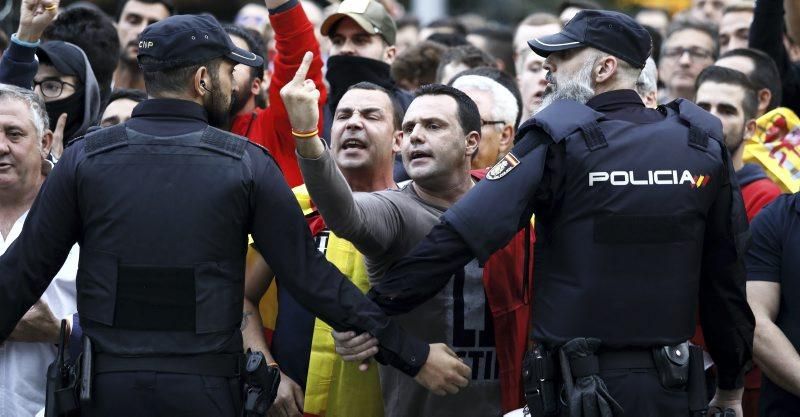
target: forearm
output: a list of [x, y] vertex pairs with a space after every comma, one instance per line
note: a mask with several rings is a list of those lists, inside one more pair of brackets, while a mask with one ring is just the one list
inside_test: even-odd
[[243, 345], [245, 350], [249, 349], [253, 351], [258, 351], [262, 352], [269, 363], [274, 363], [275, 361], [270, 352], [263, 331], [263, 325], [257, 305], [252, 301], [245, 297], [244, 301], [243, 314], [241, 326], [241, 330], [243, 339]]
[[456, 271], [460, 269], [473, 258], [471, 251], [458, 234], [446, 222], [435, 226], [425, 239], [412, 250], [412, 252], [395, 264], [373, 287], [368, 296], [386, 312], [391, 315], [405, 313], [428, 300], [440, 291], [447, 283]]
[[778, 66], [782, 78], [790, 66], [787, 52], [784, 47], [783, 40], [783, 18], [784, 14], [783, 5], [783, 0], [758, 0], [756, 4], [754, 15], [749, 34], [749, 47], [761, 50], [772, 56]]
[[320, 158], [327, 149], [321, 138], [318, 135], [311, 138], [295, 138], [295, 143], [298, 155], [303, 158], [315, 160]]
[[756, 327], [753, 360], [771, 381], [795, 395], [800, 396], [800, 356], [795, 348], [782, 331], [771, 320], [759, 320]]
[[38, 63], [35, 58], [35, 54], [36, 48], [21, 45], [12, 41], [0, 60], [0, 83], [9, 84], [27, 89], [31, 89], [33, 80], [38, 69]]

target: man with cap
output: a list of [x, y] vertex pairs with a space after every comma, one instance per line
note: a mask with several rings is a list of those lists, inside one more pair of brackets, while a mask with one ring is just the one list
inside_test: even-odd
[[299, 207], [267, 151], [244, 139], [214, 127], [225, 125], [234, 88], [232, 73], [236, 63], [263, 66], [262, 58], [235, 47], [218, 22], [211, 16], [176, 15], [147, 27], [140, 38], [138, 57], [150, 99], [138, 104], [128, 122], [92, 132], [68, 147], [33, 205], [19, 237], [0, 259], [0, 342], [7, 339], [16, 322], [41, 295], [76, 241], [82, 244], [77, 277], [80, 323], [92, 346], [91, 401], [82, 401], [83, 416], [239, 416], [242, 411], [242, 318], [244, 269], [248, 233], [253, 236], [255, 245], [300, 303], [339, 330], [354, 329], [376, 335], [381, 342], [380, 359], [424, 381], [430, 389], [458, 392], [455, 375], [464, 365], [458, 360], [407, 336], [317, 251]]
[[[396, 264], [370, 294], [378, 303], [389, 307], [402, 302], [421, 303], [447, 282], [452, 271], [477, 256], [481, 261], [506, 242], [536, 213], [536, 268], [533, 337], [539, 345], [527, 356], [528, 368], [523, 372], [528, 405], [535, 416], [552, 416], [566, 408], [569, 416], [676, 416], [702, 412], [708, 405], [704, 390], [702, 356], [685, 342], [693, 335], [698, 304], [708, 347], [718, 367], [718, 389], [709, 414], [732, 408], [740, 417], [743, 368], [751, 356], [754, 321], [745, 296], [745, 278], [742, 262], [748, 227], [732, 163], [724, 145], [720, 121], [686, 100], [677, 100], [656, 110], [645, 108], [634, 87], [652, 47], [649, 33], [626, 14], [595, 10], [579, 12], [560, 33], [531, 40], [528, 45], [538, 54], [546, 57], [549, 84], [541, 109], [520, 128], [516, 147], [488, 172], [487, 177], [442, 216], [442, 222], [405, 258]], [[565, 406], [559, 406], [563, 386]]]
[[[382, 4], [375, 0], [345, 0], [338, 7], [335, 13], [326, 18], [321, 27], [321, 34], [330, 38], [331, 44], [329, 52], [330, 56], [326, 63], [327, 70], [326, 75], [330, 89], [328, 93], [328, 106], [325, 112], [323, 137], [330, 138], [329, 134], [332, 123], [332, 116], [341, 98], [351, 86], [361, 82], [370, 82], [389, 90], [405, 110], [412, 100], [412, 96], [398, 87], [391, 76], [391, 65], [395, 58], [396, 24]], [[409, 179], [399, 158], [395, 162], [395, 180], [399, 181]]]

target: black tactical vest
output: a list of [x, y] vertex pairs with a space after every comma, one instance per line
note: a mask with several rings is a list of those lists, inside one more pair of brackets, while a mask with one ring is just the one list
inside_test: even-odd
[[558, 344], [576, 337], [598, 337], [608, 346], [651, 345], [686, 341], [694, 332], [706, 219], [720, 187], [728, 183], [729, 175], [723, 152], [721, 126], [717, 120], [688, 101], [678, 101], [660, 109], [667, 115], [663, 121], [647, 124], [604, 119], [602, 114], [574, 101], [560, 101], [551, 105], [535, 117], [536, 124], [556, 142], [563, 142], [565, 149], [564, 195], [558, 208], [536, 216], [534, 338], [542, 342]]
[[82, 218], [81, 254], [77, 280], [79, 313], [84, 330], [93, 340], [97, 351], [123, 355], [194, 354], [198, 353], [241, 352], [241, 334], [239, 330], [242, 314], [244, 266], [249, 216], [249, 193], [252, 177], [245, 139], [211, 128], [176, 137], [151, 137], [119, 125], [88, 134], [84, 140], [85, 159], [77, 168], [77, 196]]

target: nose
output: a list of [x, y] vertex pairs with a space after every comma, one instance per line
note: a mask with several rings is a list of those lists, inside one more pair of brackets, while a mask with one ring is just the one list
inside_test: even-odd
[[347, 120], [345, 128], [348, 130], [358, 130], [363, 129], [363, 120], [359, 112], [354, 112]]
[[356, 50], [353, 43], [348, 39], [343, 42], [340, 48], [340, 55], [355, 56], [356, 54]]
[[421, 124], [417, 123], [419, 124], [415, 124], [410, 134], [408, 134], [410, 142], [413, 143], [422, 143], [424, 142], [424, 138], [422, 134], [422, 128]]
[[690, 54], [688, 50], [684, 50], [681, 54], [678, 59], [678, 63], [683, 66], [689, 66], [692, 62]]

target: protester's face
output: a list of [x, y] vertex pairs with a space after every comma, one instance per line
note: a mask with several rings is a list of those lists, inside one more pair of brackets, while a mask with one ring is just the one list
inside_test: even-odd
[[[373, 90], [354, 89], [345, 93], [339, 102], [333, 117], [331, 132], [332, 141], [331, 145], [335, 161], [340, 168], [346, 170], [355, 170], [372, 169], [376, 171], [383, 170], [392, 170], [394, 157], [393, 150], [395, 128], [393, 118], [393, 107], [390, 99], [385, 92]], [[373, 174], [382, 175], [382, 171]]]
[[753, 13], [748, 11], [736, 11], [723, 14], [720, 24], [719, 33], [720, 54], [723, 54], [728, 51], [739, 48], [747, 48], [750, 26], [753, 19]]
[[204, 96], [204, 107], [207, 112], [210, 125], [227, 131], [230, 115], [230, 111], [233, 97], [237, 94], [233, 79], [234, 63], [228, 60], [223, 60], [220, 65], [218, 73], [214, 76], [211, 76], [211, 82], [206, 81], [206, 87], [208, 91]]
[[357, 56], [382, 61], [387, 61], [387, 46], [379, 35], [371, 34], [366, 31], [353, 20], [346, 16], [335, 25], [335, 29], [330, 35], [331, 43], [330, 56], [342, 55]]
[[102, 114], [100, 125], [102, 127], [108, 127], [123, 123], [130, 119], [133, 109], [138, 103], [132, 99], [122, 98], [110, 102]]
[[0, 192], [10, 192], [15, 193], [26, 192], [36, 185], [41, 175], [42, 162], [44, 157], [49, 150], [49, 133], [44, 139], [39, 137], [31, 116], [28, 106], [22, 101], [14, 99], [0, 99]]
[[[236, 115], [247, 103], [253, 94], [252, 89], [253, 79], [251, 67], [241, 64], [234, 65], [233, 80], [236, 90], [236, 95], [233, 106], [231, 108], [231, 114]], [[252, 52], [244, 39], [234, 35], [228, 35], [236, 47]]]
[[700, 72], [713, 63], [713, 40], [706, 33], [692, 29], [686, 29], [674, 33], [665, 42], [659, 65], [659, 76], [674, 98], [692, 98], [696, 79]]
[[263, 33], [266, 27], [269, 23], [269, 10], [262, 5], [251, 4], [247, 4], [240, 9], [235, 18], [235, 24], [244, 28], [256, 30], [259, 33]]
[[418, 182], [434, 182], [438, 179], [452, 174], [455, 170], [464, 169], [466, 154], [466, 134], [460, 125], [457, 115], [457, 103], [452, 97], [444, 95], [426, 95], [414, 99], [407, 110], [403, 121], [402, 132], [401, 152], [404, 166], [411, 179]]
[[[476, 169], [481, 169], [489, 167], [495, 164], [499, 158], [503, 130], [506, 125], [514, 122], [502, 121], [505, 123], [496, 123], [482, 124], [481, 134], [481, 138], [478, 144], [477, 154], [472, 158], [472, 167]], [[494, 98], [491, 92], [468, 87], [460, 89], [466, 94], [477, 104], [482, 121], [497, 122], [493, 116]]]
[[735, 152], [741, 144], [744, 138], [745, 125], [747, 121], [744, 114], [742, 104], [744, 100], [744, 92], [742, 88], [735, 85], [718, 83], [709, 81], [701, 84], [697, 91], [696, 100], [697, 105], [717, 117], [722, 122], [725, 144], [731, 153]]
[[[46, 103], [65, 99], [75, 94], [76, 90], [79, 86], [79, 81], [78, 77], [70, 75], [65, 75], [59, 72], [54, 66], [45, 64], [40, 64], [37, 72], [34, 78], [34, 82], [36, 86], [34, 90]], [[61, 90], [59, 95], [59, 89]]]
[[396, 44], [397, 54], [401, 54], [410, 47], [416, 45], [419, 41], [419, 29], [413, 25], [409, 25], [397, 30], [396, 39]]
[[121, 58], [128, 63], [136, 62], [138, 51], [138, 44], [139, 36], [146, 27], [170, 16], [169, 11], [162, 3], [147, 3], [134, 0], [128, 0], [122, 10], [117, 26], [117, 30], [121, 48]]
[[718, 24], [722, 16], [723, 11], [729, 0], [694, 0], [691, 12], [692, 16], [697, 19], [715, 24]]
[[545, 25], [533, 26], [527, 25], [518, 27], [516, 33], [514, 42], [515, 46], [515, 60], [517, 79], [522, 97], [524, 114], [529, 115], [541, 104], [542, 97], [547, 84], [544, 67], [545, 58], [538, 55], [531, 50], [527, 42], [533, 39], [559, 32], [561, 27], [557, 24], [549, 24]]

